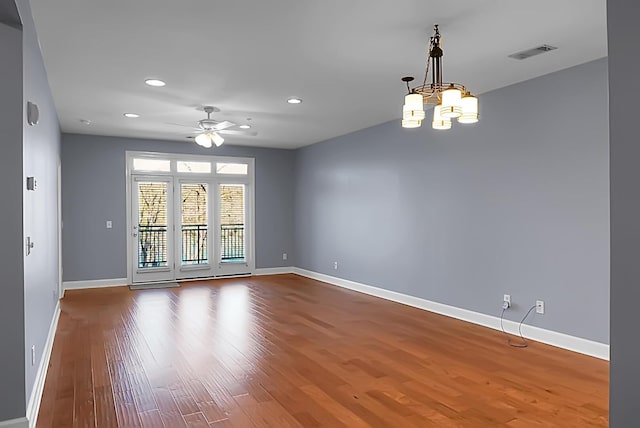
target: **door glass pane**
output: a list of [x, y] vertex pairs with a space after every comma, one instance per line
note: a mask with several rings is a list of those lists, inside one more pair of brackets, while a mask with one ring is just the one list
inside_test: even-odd
[[138, 268], [160, 267], [167, 266], [167, 182], [138, 182]]
[[181, 236], [182, 248], [182, 265], [195, 265], [208, 263], [208, 259], [207, 236], [208, 232], [207, 209], [207, 183], [190, 183], [181, 185], [181, 193], [182, 209], [181, 216], [182, 232]]
[[220, 244], [221, 252], [221, 262], [245, 262], [245, 210], [244, 197], [245, 189], [243, 184], [220, 184], [220, 216], [221, 240]]

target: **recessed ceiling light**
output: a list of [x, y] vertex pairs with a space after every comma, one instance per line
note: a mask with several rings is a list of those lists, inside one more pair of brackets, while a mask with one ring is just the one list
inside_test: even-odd
[[85, 125], [90, 125], [91, 123], [91, 121], [86, 119], [80, 119], [80, 122]]
[[239, 128], [244, 129], [250, 129], [251, 127], [251, 126], [247, 124], [242, 124], [244, 125], [240, 125]]
[[157, 87], [162, 87], [166, 85], [166, 82], [163, 81], [158, 79], [146, 79], [145, 82], [147, 85]]
[[128, 118], [136, 118], [140, 117], [140, 115], [135, 113], [124, 113], [124, 116]]
[[290, 104], [298, 104], [302, 103], [302, 99], [294, 97], [290, 98], [286, 101]]

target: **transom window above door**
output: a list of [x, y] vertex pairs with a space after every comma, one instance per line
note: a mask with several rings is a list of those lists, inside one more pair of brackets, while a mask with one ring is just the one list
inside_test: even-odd
[[177, 161], [177, 172], [188, 173], [207, 173], [205, 174], [211, 173], [211, 162], [187, 161]]
[[193, 175], [200, 174], [212, 176], [231, 176], [252, 178], [253, 173], [253, 159], [245, 158], [220, 157], [204, 156], [191, 156], [188, 158], [182, 155], [151, 153], [128, 153], [127, 165], [129, 173], [178, 174], [184, 174]]

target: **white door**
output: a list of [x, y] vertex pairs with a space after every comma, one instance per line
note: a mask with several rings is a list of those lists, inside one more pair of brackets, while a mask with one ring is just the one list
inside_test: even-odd
[[173, 208], [173, 186], [172, 177], [162, 176], [155, 177], [149, 176], [134, 176], [132, 180], [132, 216], [131, 223], [132, 227], [130, 243], [134, 260], [132, 279], [133, 283], [162, 281], [175, 280], [174, 267], [174, 259]]
[[247, 212], [248, 204], [247, 189], [245, 184], [228, 180], [218, 183], [216, 191], [217, 211], [215, 242], [217, 267], [217, 275], [232, 275], [247, 274], [251, 272], [249, 261], [250, 247], [250, 237], [252, 232], [247, 221]]
[[176, 265], [176, 278], [181, 279], [211, 277], [215, 275], [212, 247], [213, 239], [211, 232], [211, 228], [213, 217], [211, 190], [212, 189], [211, 180], [184, 180], [180, 179], [175, 187], [176, 223], [175, 232], [176, 251], [175, 255]]

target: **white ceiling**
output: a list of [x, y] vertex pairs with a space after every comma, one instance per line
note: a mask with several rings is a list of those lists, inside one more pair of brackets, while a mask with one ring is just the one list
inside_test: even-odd
[[[212, 117], [242, 124], [250, 117], [255, 137], [226, 136], [226, 144], [289, 148], [300, 147], [400, 117], [405, 87], [399, 78], [411, 74], [422, 80], [428, 41], [434, 23], [439, 23], [443, 39], [445, 80], [463, 83], [477, 94], [606, 56], [606, 0], [456, 0], [181, 0], [30, 0], [50, 83], [63, 132], [150, 138], [188, 142], [189, 128], [169, 123], [192, 125], [204, 116], [202, 105], [214, 105], [221, 110]], [[558, 50], [521, 61], [510, 59], [507, 55], [543, 44], [558, 46]], [[165, 88], [150, 88], [143, 83], [149, 76], [166, 80]], [[299, 105], [288, 105], [285, 99], [296, 95], [305, 101]], [[123, 117], [124, 112], [140, 113], [138, 120]], [[82, 124], [81, 119], [91, 120], [91, 125]]]

